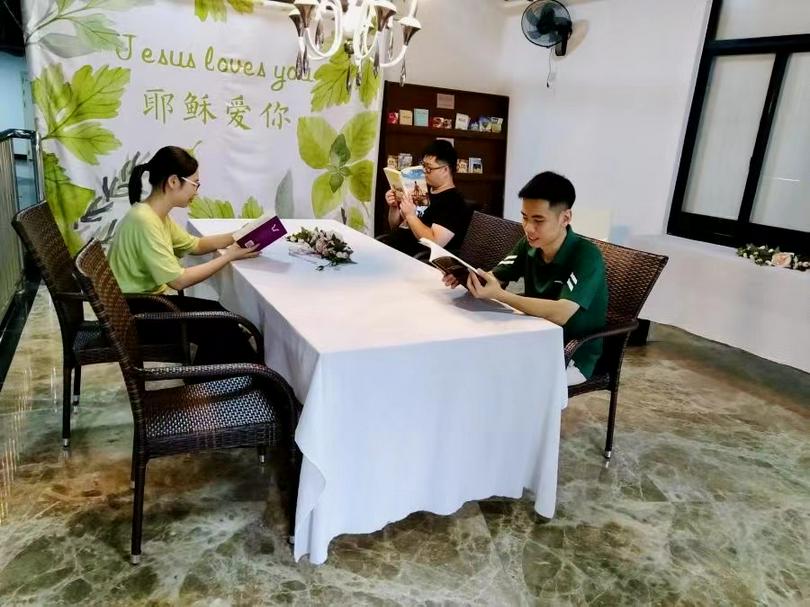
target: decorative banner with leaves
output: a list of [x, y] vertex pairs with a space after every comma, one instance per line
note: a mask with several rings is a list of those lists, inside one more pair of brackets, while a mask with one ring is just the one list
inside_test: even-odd
[[322, 65], [315, 64], [311, 78], [295, 81], [296, 35], [284, 11], [278, 13], [251, 0], [178, 0], [170, 3], [151, 0], [24, 0], [25, 36], [39, 131], [43, 137], [46, 197], [63, 234], [72, 251], [91, 235], [109, 241], [118, 220], [129, 209], [127, 184], [134, 168], [164, 144], [192, 148], [200, 163], [201, 190], [188, 211], [192, 217], [256, 217], [268, 212], [284, 217], [336, 218], [360, 230], [371, 230], [379, 104], [380, 79], [373, 77], [370, 60], [363, 64], [363, 85], [348, 91], [347, 82], [354, 82], [356, 68], [343, 51]]

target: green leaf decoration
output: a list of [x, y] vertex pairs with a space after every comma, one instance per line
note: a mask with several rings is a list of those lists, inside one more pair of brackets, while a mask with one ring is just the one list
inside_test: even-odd
[[351, 172], [349, 179], [349, 187], [353, 196], [363, 203], [367, 203], [371, 201], [372, 180], [374, 173], [374, 163], [370, 160], [362, 160], [350, 166]]
[[234, 10], [240, 13], [253, 13], [254, 3], [252, 0], [228, 0], [228, 2]]
[[340, 206], [343, 196], [343, 186], [334, 191], [330, 184], [333, 175], [329, 173], [324, 173], [314, 180], [312, 187], [312, 204], [313, 212], [316, 218], [322, 218], [332, 212]]
[[276, 191], [275, 204], [275, 212], [278, 217], [283, 219], [288, 218], [292, 218], [294, 214], [293, 180], [291, 170], [288, 170], [279, 185]]
[[105, 65], [94, 72], [91, 65], [82, 66], [74, 75], [70, 84], [65, 81], [61, 66], [57, 64], [46, 68], [32, 84], [33, 99], [44, 116], [48, 132], [43, 139], [52, 138], [58, 140], [80, 159], [91, 164], [98, 164], [97, 156], [105, 154], [121, 146], [119, 140], [99, 123], [86, 121], [117, 117], [121, 102], [121, 97], [130, 78], [130, 70], [123, 68], [111, 68]]
[[106, 154], [120, 147], [121, 143], [110, 131], [104, 128], [97, 121], [83, 123], [77, 126], [61, 130], [58, 136], [58, 140], [79, 159], [91, 165], [99, 165], [98, 156]]
[[379, 119], [379, 113], [374, 111], [367, 111], [358, 113], [348, 121], [341, 131], [341, 134], [345, 136], [346, 143], [351, 153], [349, 161], [356, 161], [366, 157], [371, 151], [374, 145], [377, 133], [377, 123]]
[[314, 75], [316, 81], [311, 94], [311, 111], [317, 112], [329, 107], [348, 103], [350, 99], [350, 94], [346, 87], [347, 75], [350, 72], [353, 79], [356, 69], [345, 52], [342, 48], [325, 64], [318, 68]]
[[334, 140], [330, 148], [329, 157], [331, 166], [338, 167], [343, 167], [348, 161], [351, 155], [346, 142], [346, 138], [343, 134], [339, 134]]
[[349, 208], [347, 222], [348, 226], [354, 229], [362, 232], [365, 231], [366, 226], [364, 217], [361, 211], [355, 207]]
[[58, 13], [62, 13], [72, 4], [73, 0], [56, 0], [57, 10], [58, 8]]
[[226, 9], [224, 0], [195, 0], [195, 14], [201, 21], [205, 21], [210, 14], [214, 21], [226, 21]]
[[49, 132], [56, 127], [57, 115], [68, 103], [72, 94], [70, 85], [66, 83], [60, 64], [55, 64], [44, 69], [39, 77], [32, 82], [32, 94], [34, 102], [41, 110]]
[[230, 202], [214, 199], [202, 197], [195, 197], [189, 207], [189, 218], [227, 219], [235, 218], [234, 210]]
[[316, 169], [325, 169], [329, 164], [331, 146], [337, 136], [336, 131], [324, 118], [317, 116], [299, 118], [297, 128], [297, 134], [300, 158], [310, 167]]
[[246, 219], [255, 219], [261, 217], [264, 212], [263, 208], [254, 197], [250, 196], [243, 206], [240, 215], [241, 218]]
[[94, 49], [99, 50], [115, 50], [122, 47], [123, 43], [118, 34], [113, 28], [113, 23], [106, 16], [99, 14], [92, 14], [85, 16], [74, 16], [67, 19], [74, 24], [79, 39]]
[[67, 126], [91, 119], [103, 119], [116, 117], [121, 104], [121, 98], [130, 79], [130, 70], [125, 68], [111, 68], [105, 64], [94, 73], [91, 65], [85, 65], [75, 73], [71, 83], [72, 93], [71, 102], [64, 111], [64, 117], [60, 117], [60, 126]]
[[68, 247], [72, 254], [77, 252], [83, 244], [81, 239], [72, 226], [81, 218], [94, 196], [93, 190], [72, 184], [60, 164], [56, 154], [45, 152], [43, 156], [43, 175], [45, 187], [46, 199], [61, 233]]
[[50, 33], [39, 39], [39, 42], [49, 51], [61, 58], [71, 58], [91, 53], [94, 50], [92, 46], [77, 36], [57, 33]]
[[361, 84], [359, 90], [359, 96], [361, 101], [366, 108], [370, 107], [376, 99], [381, 87], [380, 84], [381, 77], [379, 72], [375, 77], [373, 69], [373, 64], [371, 60], [367, 59], [361, 63]]
[[333, 193], [338, 191], [342, 186], [344, 182], [344, 178], [341, 174], [334, 172], [329, 173], [329, 186]]

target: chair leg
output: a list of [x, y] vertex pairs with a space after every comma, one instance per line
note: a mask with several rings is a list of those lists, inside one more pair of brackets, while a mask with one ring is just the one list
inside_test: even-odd
[[74, 414], [78, 412], [81, 388], [81, 377], [82, 379], [81, 370], [82, 369], [81, 365], [77, 365], [74, 371], [73, 394], [73, 398], [72, 405]]
[[130, 560], [133, 565], [139, 564], [141, 555], [141, 549], [143, 518], [143, 508], [146, 470], [146, 462], [139, 460], [134, 467], [135, 473], [135, 486], [133, 500], [132, 536], [131, 541], [131, 555]]
[[265, 445], [261, 445], [257, 447], [258, 459], [258, 460], [260, 464], [264, 464], [266, 462], [266, 458], [267, 448]]
[[302, 456], [293, 440], [290, 456], [290, 468], [291, 478], [288, 501], [289, 524], [289, 543], [294, 546], [295, 536], [295, 527], [297, 507], [297, 501], [299, 486], [302, 461]]
[[69, 447], [71, 430], [71, 384], [72, 368], [67, 365], [63, 365], [63, 396], [62, 419], [62, 443], [64, 448]]
[[614, 385], [611, 390], [611, 393], [606, 441], [605, 445], [604, 454], [605, 459], [609, 460], [612, 456], [613, 444], [614, 430], [618, 399], [618, 385]]

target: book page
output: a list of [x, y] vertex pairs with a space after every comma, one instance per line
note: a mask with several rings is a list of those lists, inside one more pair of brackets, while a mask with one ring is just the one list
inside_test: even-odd
[[426, 238], [420, 238], [419, 242], [430, 249], [430, 254], [429, 261], [433, 261], [436, 259], [443, 257], [448, 257], [456, 260], [471, 271], [478, 273], [477, 269], [458, 257], [448, 251], [434, 242]]
[[248, 234], [255, 229], [274, 218], [272, 215], [265, 214], [258, 218], [245, 223], [241, 228], [232, 234], [234, 240], [238, 240]]

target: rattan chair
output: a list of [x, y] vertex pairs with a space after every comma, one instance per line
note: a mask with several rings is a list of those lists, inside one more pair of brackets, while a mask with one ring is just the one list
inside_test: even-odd
[[[63, 350], [63, 408], [62, 439], [64, 448], [69, 446], [71, 430], [71, 399], [74, 409], [78, 407], [81, 387], [81, 370], [84, 365], [116, 362], [115, 352], [106, 340], [97, 321], [85, 320], [83, 302], [87, 301], [75, 276], [73, 260], [61, 235], [47, 203], [42, 202], [18, 212], [12, 220], [12, 224], [37, 267], [50, 293], [60, 326]], [[187, 348], [183, 343], [147, 344], [144, 349], [145, 359], [152, 361], [184, 361], [187, 357]], [[129, 295], [128, 299], [137, 298], [149, 302], [150, 309], [157, 311], [177, 311], [177, 307], [161, 296]]]
[[611, 392], [604, 457], [609, 460], [612, 456], [614, 431], [622, 363], [629, 335], [638, 327], [638, 316], [649, 294], [668, 261], [667, 257], [625, 247], [594, 239], [589, 239], [601, 250], [605, 264], [609, 296], [606, 327], [596, 333], [569, 341], [564, 348], [566, 365], [582, 344], [595, 339], [603, 338], [603, 352], [591, 378], [585, 382], [568, 388], [569, 398], [594, 391], [606, 390]]
[[494, 268], [511, 251], [514, 246], [525, 234], [521, 223], [475, 211], [474, 210], [467, 232], [459, 250], [459, 257], [474, 267], [488, 271]]
[[[297, 488], [298, 453], [293, 439], [299, 408], [291, 387], [279, 374], [261, 364], [250, 363], [152, 368], [145, 369], [133, 316], [111, 271], [101, 245], [92, 239], [76, 257], [78, 277], [106, 336], [114, 349], [127, 387], [134, 423], [132, 473], [134, 487], [131, 557], [133, 564], [140, 561], [145, 477], [148, 460], [159, 457], [215, 449], [243, 447], [258, 448], [261, 462], [268, 447], [283, 447], [293, 487], [289, 496], [290, 531], [292, 536]], [[242, 322], [241, 317], [228, 312], [181, 312], [177, 313], [150, 313], [136, 315], [158, 322], [190, 321], [215, 319]], [[177, 387], [147, 390], [146, 382], [167, 379], [190, 379], [198, 382]], [[250, 326], [261, 352], [261, 335]]]

